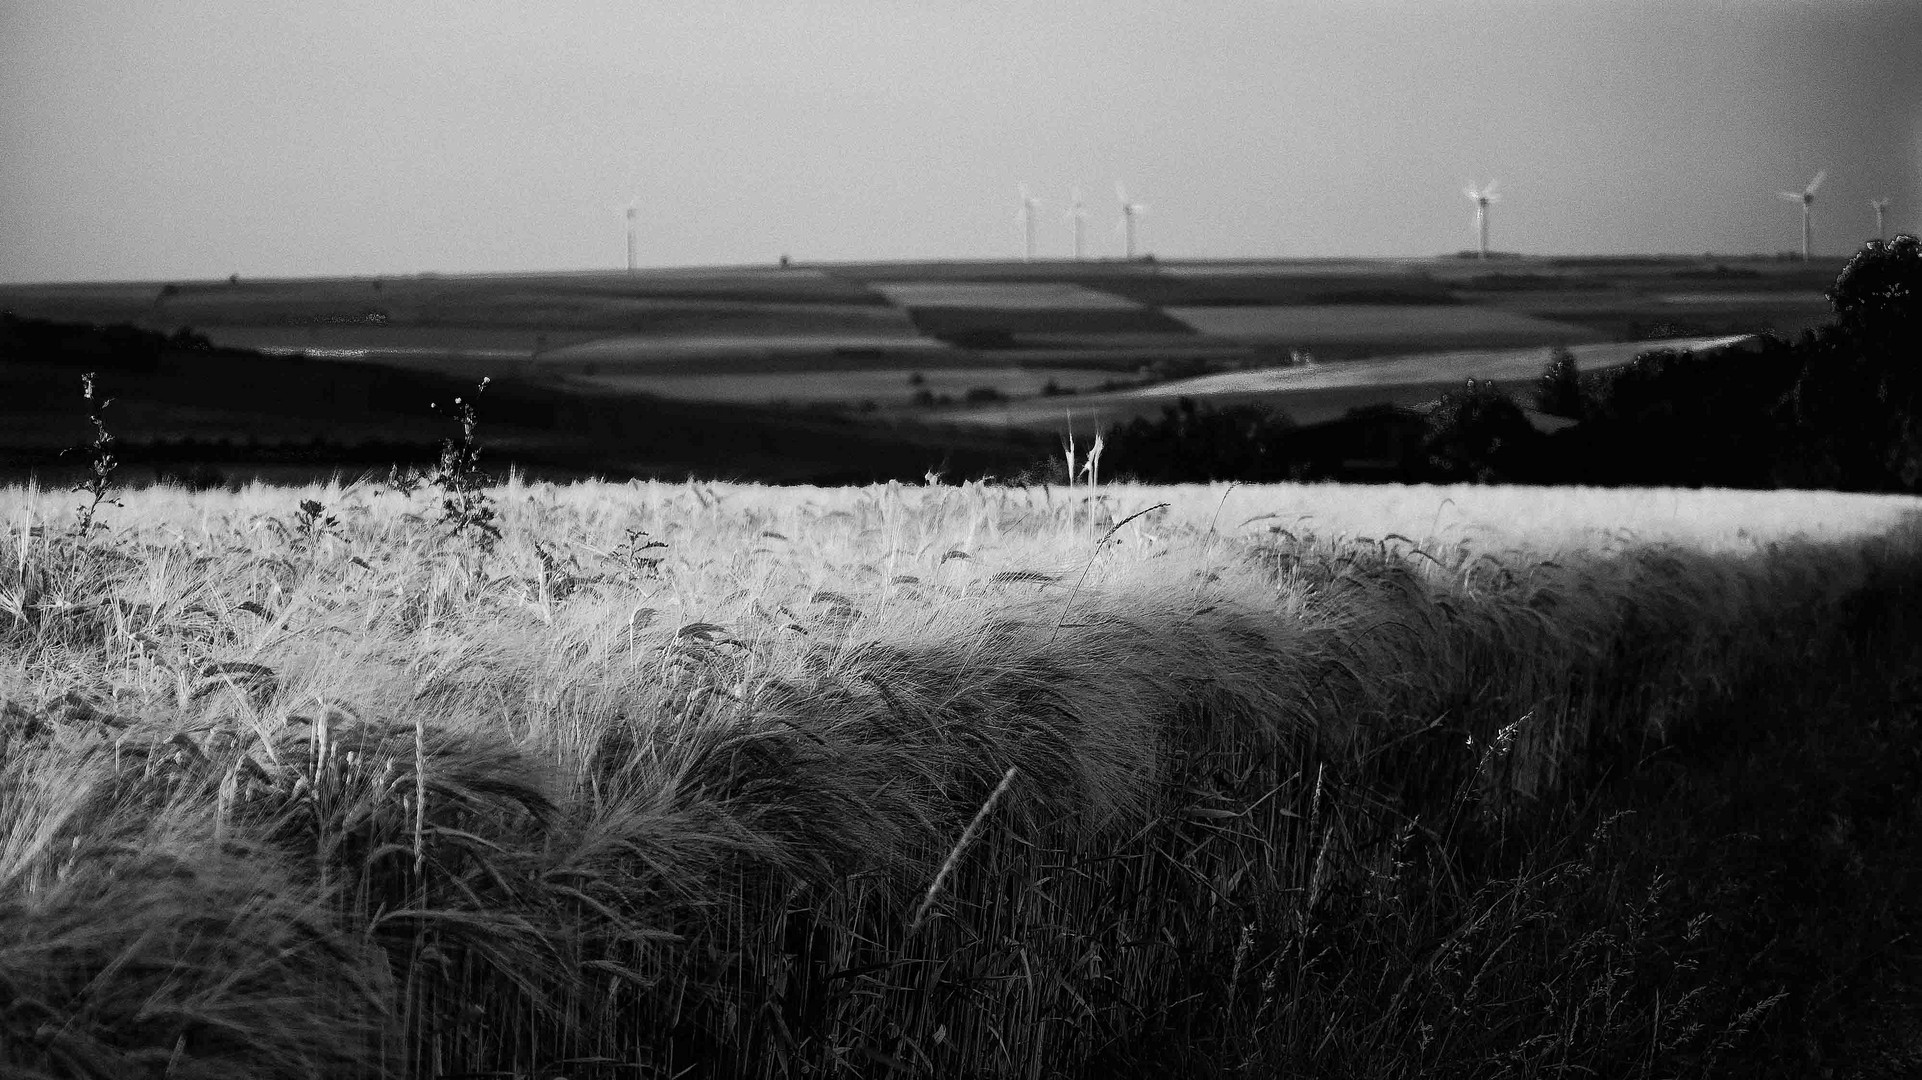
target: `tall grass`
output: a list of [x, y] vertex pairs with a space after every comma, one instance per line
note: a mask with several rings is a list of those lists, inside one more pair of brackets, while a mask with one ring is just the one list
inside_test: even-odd
[[[1595, 772], [1637, 763], [1761, 671], [1796, 662], [1838, 632], [1849, 600], [1915, 551], [1906, 502], [1747, 495], [1688, 546], [1514, 521], [1501, 536], [1442, 519], [1481, 494], [1455, 490], [1367, 535], [1306, 514], [1329, 490], [882, 488], [847, 493], [660, 484], [561, 488], [510, 481], [488, 493], [499, 536], [485, 561], [436, 520], [430, 495], [364, 484], [228, 493], [128, 492], [108, 534], [77, 541], [46, 527], [65, 507], [46, 492], [0, 491], [0, 978], [0, 1063], [45, 1076], [632, 1075], [1058, 1075], [1139, 1053], [1145, 1040], [1218, 1040], [1229, 1015], [1281, 1045], [1303, 1043], [1364, 1000], [1356, 980], [1409, 980], [1353, 1051], [1446, 1069], [1490, 1044], [1474, 1013], [1431, 1009], [1438, 972], [1474, 978], [1605, 869], [1572, 853], [1527, 870], [1500, 861], [1504, 838], [1581, 791]], [[1480, 912], [1431, 949], [1423, 974], [1351, 967], [1316, 951], [1366, 912], [1422, 928], [1441, 909]], [[1571, 983], [1610, 969], [1604, 944], [1564, 941]], [[1599, 992], [1541, 1052], [1608, 1028]], [[1812, 540], [1785, 529], [1779, 515], [1817, 501]]]

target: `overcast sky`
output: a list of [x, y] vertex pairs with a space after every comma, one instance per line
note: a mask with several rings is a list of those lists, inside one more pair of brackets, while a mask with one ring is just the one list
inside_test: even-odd
[[1816, 250], [1841, 254], [1874, 231], [1870, 197], [1892, 196], [1891, 230], [1922, 225], [1922, 2], [1866, 0], [694, 0], [502, 3], [491, 0], [0, 0], [0, 281], [582, 269], [624, 263], [623, 206], [639, 198], [641, 264], [655, 266], [810, 260], [1001, 257], [1019, 254], [1018, 184], [1041, 197], [1040, 251], [1067, 255], [1069, 189], [1087, 194], [1091, 254], [1119, 254], [1114, 181], [1146, 205], [1140, 247], [1165, 257], [1424, 256], [1473, 247], [1473, 211], [1462, 185], [1498, 177], [1505, 199], [1492, 208], [1492, 247], [1529, 253], [1774, 252], [1799, 245], [1799, 211], [1776, 194], [1830, 170], [1816, 205]]

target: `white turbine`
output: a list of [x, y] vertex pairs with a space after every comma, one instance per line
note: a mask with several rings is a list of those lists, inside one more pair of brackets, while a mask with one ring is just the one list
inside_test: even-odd
[[626, 227], [626, 245], [627, 269], [630, 274], [636, 270], [637, 252], [636, 209], [635, 204], [631, 203], [625, 209]]
[[1040, 206], [1040, 201], [1031, 195], [1024, 184], [1020, 188], [1021, 209], [1017, 214], [1017, 220], [1023, 222], [1025, 237], [1025, 260], [1030, 262], [1034, 260], [1036, 252], [1036, 215]]
[[1462, 188], [1464, 194], [1476, 203], [1476, 217], [1478, 237], [1478, 257], [1484, 261], [1488, 256], [1488, 225], [1487, 216], [1488, 206], [1492, 203], [1500, 201], [1500, 195], [1495, 191], [1498, 181], [1492, 179], [1478, 189], [1472, 185]]
[[1137, 218], [1148, 209], [1147, 205], [1129, 201], [1122, 183], [1117, 181], [1114, 187], [1122, 216], [1119, 227], [1125, 234], [1125, 248], [1126, 258], [1131, 261], [1135, 258]]
[[1787, 201], [1800, 203], [1803, 210], [1802, 258], [1805, 262], [1810, 259], [1811, 247], [1811, 209], [1816, 191], [1826, 177], [1826, 169], [1818, 172], [1802, 192], [1779, 192], [1780, 197]]
[[1084, 258], [1084, 233], [1086, 214], [1080, 190], [1077, 188], [1072, 190], [1070, 208], [1065, 215], [1072, 221], [1074, 245], [1074, 258], [1078, 261]]
[[1877, 239], [1886, 242], [1886, 234], [1884, 226], [1884, 218], [1885, 212], [1891, 201], [1887, 196], [1871, 200], [1869, 204], [1875, 213], [1877, 234]]
[[635, 272], [637, 259], [637, 211], [638, 197], [629, 200], [625, 207], [615, 207], [625, 214], [626, 267], [629, 274]]

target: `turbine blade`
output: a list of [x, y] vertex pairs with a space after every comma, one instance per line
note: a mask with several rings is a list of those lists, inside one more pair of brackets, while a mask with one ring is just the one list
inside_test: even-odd
[[1805, 190], [1807, 194], [1813, 195], [1826, 178], [1826, 171], [1825, 169], [1818, 172], [1809, 184]]
[[1116, 180], [1115, 185], [1116, 198], [1118, 202], [1124, 205], [1128, 202], [1122, 182]]
[[1464, 187], [1462, 190], [1465, 196], [1473, 200], [1479, 200], [1481, 197], [1481, 193], [1473, 187]]
[[1800, 203], [1803, 199], [1803, 193], [1782, 191], [1778, 193], [1781, 198], [1785, 200]]

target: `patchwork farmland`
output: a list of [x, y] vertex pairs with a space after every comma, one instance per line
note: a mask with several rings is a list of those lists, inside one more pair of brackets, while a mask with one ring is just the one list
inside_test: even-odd
[[[224, 347], [568, 384], [574, 378], [619, 380], [587, 387], [645, 392], [653, 379], [676, 397], [702, 392], [687, 376], [727, 375], [714, 400], [859, 404], [867, 384], [836, 393], [824, 372], [1088, 369], [1125, 379], [1273, 367], [1307, 353], [1320, 362], [1459, 351], [1797, 331], [1827, 316], [1823, 293], [1840, 264], [1696, 259], [1599, 260], [1514, 258], [1490, 262], [1437, 260], [1209, 262], [891, 263], [606, 273], [0, 287], [0, 306], [20, 316], [100, 323], [123, 322], [170, 333], [189, 326]], [[1006, 375], [980, 383], [1020, 397], [1032, 381]]]

